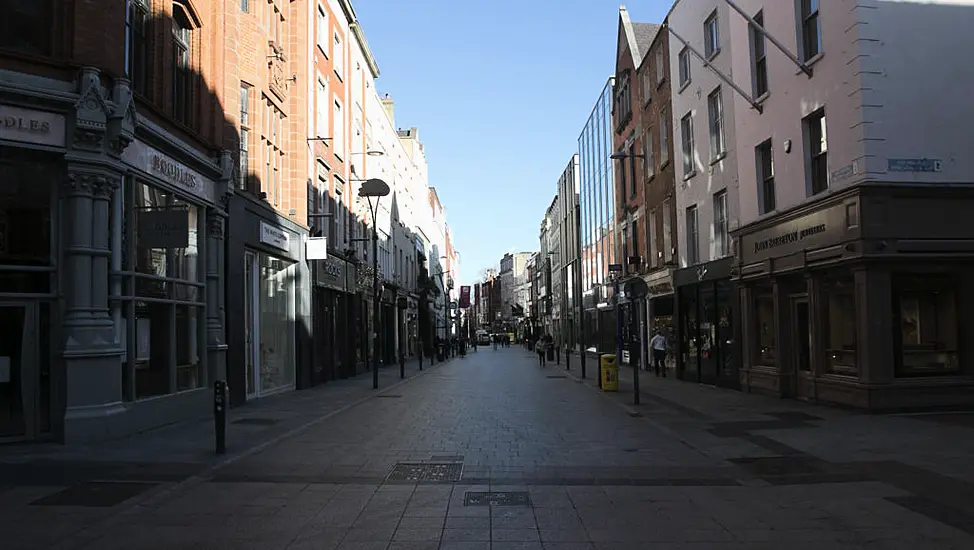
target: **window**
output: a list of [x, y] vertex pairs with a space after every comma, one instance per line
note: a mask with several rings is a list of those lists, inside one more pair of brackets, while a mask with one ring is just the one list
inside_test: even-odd
[[[204, 274], [201, 250], [202, 246], [203, 210], [164, 191], [135, 180], [129, 180], [130, 184], [124, 186], [123, 223], [119, 223], [123, 237], [120, 252], [122, 263], [120, 293], [114, 307], [118, 308], [125, 356], [122, 377], [125, 399], [130, 401], [205, 387], [205, 325], [203, 292]], [[157, 223], [186, 224], [187, 233], [161, 235], [154, 231], [140, 231]]]
[[958, 321], [956, 297], [956, 282], [950, 276], [926, 274], [922, 276], [898, 275], [893, 278], [894, 304], [894, 327], [898, 353], [896, 371], [897, 377], [925, 376], [957, 372], [959, 368], [958, 355]]
[[752, 75], [753, 95], [758, 98], [768, 92], [768, 79], [766, 49], [766, 39], [763, 30], [763, 12], [758, 12], [753, 19], [762, 29], [754, 26], [750, 26], [752, 54]]
[[628, 161], [630, 177], [630, 195], [632, 198], [636, 198], [638, 187], [638, 181], [639, 179], [637, 175], [636, 164], [636, 157], [632, 149], [632, 144], [630, 143], [626, 150], [626, 157], [624, 164]]
[[686, 239], [687, 255], [687, 265], [692, 266], [700, 262], [699, 251], [699, 238], [698, 213], [696, 205], [687, 208], [686, 213], [686, 221], [687, 235]]
[[829, 373], [853, 375], [857, 374], [857, 314], [854, 290], [854, 279], [851, 272], [835, 272], [828, 274], [822, 282], [823, 296], [827, 303], [826, 333], [828, 337], [825, 361]]
[[640, 257], [641, 255], [639, 247], [639, 230], [638, 219], [633, 219], [631, 226], [631, 238], [632, 242], [631, 255], [633, 256]]
[[671, 216], [674, 212], [671, 200], [672, 199], [668, 198], [663, 201], [661, 212], [663, 218], [662, 255], [665, 263], [672, 263], [674, 258], [674, 249], [672, 237], [672, 231]]
[[755, 151], [756, 157], [756, 169], [758, 184], [759, 212], [763, 215], [776, 209], [774, 165], [772, 144], [772, 140], [769, 139], [756, 147]]
[[335, 74], [341, 79], [343, 78], [343, 67], [345, 59], [343, 50], [342, 41], [337, 31], [334, 35], [334, 54], [333, 65]]
[[658, 220], [659, 210], [654, 209], [650, 213], [648, 222], [649, 228], [650, 254], [649, 263], [651, 268], [657, 267], [660, 263], [660, 254], [658, 238], [659, 238], [657, 226]]
[[151, 66], [148, 60], [148, 49], [146, 44], [149, 16], [148, 0], [128, 0], [128, 6], [126, 14], [126, 71], [135, 92], [145, 93], [146, 89], [147, 73]]
[[723, 190], [713, 195], [714, 229], [715, 259], [727, 256], [730, 252], [730, 240], [728, 230], [727, 190]]
[[54, 6], [61, 3], [53, 0], [13, 0], [11, 1], [0, 1], [0, 11], [3, 15], [0, 19], [0, 47], [25, 53], [46, 56], [54, 54], [53, 45], [55, 12]]
[[243, 190], [249, 190], [248, 183], [250, 179], [249, 172], [249, 152], [250, 130], [250, 86], [241, 82], [239, 91], [240, 113], [240, 135], [239, 158], [239, 176], [238, 187]]
[[184, 10], [174, 5], [172, 25], [173, 47], [173, 114], [176, 120], [188, 126], [192, 125], [192, 71], [190, 58], [192, 34], [190, 23]]
[[334, 154], [340, 158], [344, 157], [345, 153], [344, 132], [344, 118], [342, 112], [342, 106], [338, 101], [334, 101], [334, 134], [332, 142], [334, 146]]
[[328, 49], [328, 42], [327, 40], [329, 33], [327, 14], [323, 6], [319, 5], [317, 9], [316, 30], [316, 43], [318, 47], [327, 57]]
[[691, 73], [690, 54], [689, 49], [685, 47], [680, 51], [678, 60], [679, 66], [679, 85], [681, 89], [689, 83], [691, 79]]
[[668, 121], [667, 111], [665, 107], [660, 109], [660, 114], [659, 118], [660, 122], [660, 164], [661, 168], [667, 163], [669, 162], [669, 144]]
[[631, 97], [630, 72], [627, 71], [617, 79], [618, 83], [615, 92], [615, 100], [613, 104], [613, 115], [617, 131], [626, 125], [631, 118], [632, 112]]
[[661, 84], [665, 79], [666, 74], [665, 67], [665, 60], [664, 51], [661, 49], [657, 49], [655, 57], [656, 67], [656, 75], [657, 85]]
[[243, 12], [248, 13], [249, 11], [249, 0], [240, 0], [240, 10]]
[[336, 226], [335, 245], [337, 249], [339, 246], [344, 247], [348, 240], [347, 229], [348, 210], [345, 201], [345, 183], [337, 174], [333, 176], [335, 209], [333, 212], [333, 216], [336, 221]]
[[719, 33], [718, 16], [716, 11], [706, 19], [704, 26], [705, 55], [709, 59], [716, 55], [720, 51]]
[[648, 67], [642, 74], [640, 78], [643, 101], [644, 106], [649, 103], [652, 99], [652, 95], [653, 87], [650, 80], [650, 73]]
[[695, 172], [694, 163], [694, 142], [691, 113], [687, 113], [681, 120], [681, 136], [683, 163], [683, 170], [685, 178], [692, 176]]
[[721, 90], [719, 87], [708, 96], [708, 105], [711, 161], [715, 161], [726, 153], [726, 149], [723, 119], [722, 98]]
[[755, 332], [756, 336], [752, 353], [752, 360], [754, 365], [769, 366], [776, 366], [775, 304], [774, 298], [770, 289], [755, 289], [754, 312]]
[[805, 62], [822, 52], [821, 31], [819, 24], [819, 0], [800, 0], [801, 4], [801, 21], [802, 57]]
[[[627, 181], [626, 158], [618, 159], [618, 170], [619, 178], [618, 176], [619, 186], [619, 198], [624, 199], [626, 195]], [[619, 151], [619, 155], [625, 152], [623, 151]]]
[[316, 137], [329, 137], [328, 119], [329, 109], [329, 99], [327, 84], [324, 79], [318, 77], [316, 104]]
[[644, 158], [643, 161], [645, 169], [645, 174], [647, 178], [651, 178], [654, 176], [655, 164], [654, 154], [652, 144], [652, 138], [653, 134], [652, 129], [649, 129], [644, 133], [642, 146]]
[[808, 161], [810, 165], [810, 194], [815, 195], [828, 189], [828, 152], [825, 110], [819, 110], [805, 118], [805, 131], [808, 141]]

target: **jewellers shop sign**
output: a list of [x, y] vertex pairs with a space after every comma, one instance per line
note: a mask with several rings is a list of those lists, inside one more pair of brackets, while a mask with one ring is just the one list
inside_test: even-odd
[[125, 149], [122, 155], [122, 159], [125, 163], [169, 184], [174, 188], [209, 202], [216, 202], [217, 195], [215, 182], [143, 142], [136, 140]]
[[822, 223], [786, 233], [754, 242], [754, 252], [757, 253], [761, 251], [773, 249], [786, 244], [797, 243], [813, 235], [817, 235], [826, 231], [826, 224]]
[[802, 250], [819, 248], [843, 241], [846, 237], [846, 208], [843, 203], [831, 205], [823, 209], [750, 234], [744, 233], [740, 236], [739, 251], [741, 261], [746, 264], [763, 261], [770, 258], [787, 256]]

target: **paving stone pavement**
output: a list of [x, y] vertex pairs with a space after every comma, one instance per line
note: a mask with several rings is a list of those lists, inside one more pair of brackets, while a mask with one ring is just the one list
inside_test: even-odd
[[[577, 370], [551, 364], [542, 370], [532, 355], [517, 346], [504, 349], [481, 349], [363, 401], [349, 398], [345, 408], [293, 413], [307, 422], [288, 429], [266, 428], [277, 435], [226, 462], [212, 464], [179, 482], [159, 483], [150, 476], [168, 462], [162, 455], [145, 476], [116, 475], [111, 483], [62, 486], [20, 484], [0, 493], [2, 548], [113, 549], [119, 548], [471, 550], [476, 549], [635, 549], [974, 548], [974, 471], [971, 427], [916, 417], [869, 416], [644, 376], [643, 406], [632, 406], [631, 393], [601, 394], [591, 383], [594, 361], [589, 361], [589, 381], [580, 381]], [[80, 506], [72, 498], [101, 500], [102, 507]], [[322, 400], [338, 389], [311, 390]]]

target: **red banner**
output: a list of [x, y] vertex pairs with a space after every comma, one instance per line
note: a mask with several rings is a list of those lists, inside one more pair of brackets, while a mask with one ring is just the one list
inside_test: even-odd
[[465, 309], [470, 307], [470, 286], [461, 286], [460, 293], [459, 308]]

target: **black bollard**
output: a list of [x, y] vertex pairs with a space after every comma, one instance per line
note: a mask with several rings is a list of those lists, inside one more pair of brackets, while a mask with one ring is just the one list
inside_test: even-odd
[[405, 354], [401, 352], [400, 357], [400, 378], [404, 380], [405, 374]]
[[226, 451], [226, 438], [227, 416], [226, 410], [228, 402], [228, 387], [225, 381], [219, 380], [214, 383], [214, 410], [215, 432], [215, 450], [217, 454], [224, 454]]
[[571, 367], [570, 364], [571, 348], [567, 346], [566, 351], [566, 371], [570, 371]]
[[422, 349], [419, 349], [418, 353], [419, 363], [419, 370], [422, 371], [423, 369], [423, 353]]
[[560, 364], [560, 347], [556, 346], [555, 350], [556, 354], [556, 364]]

